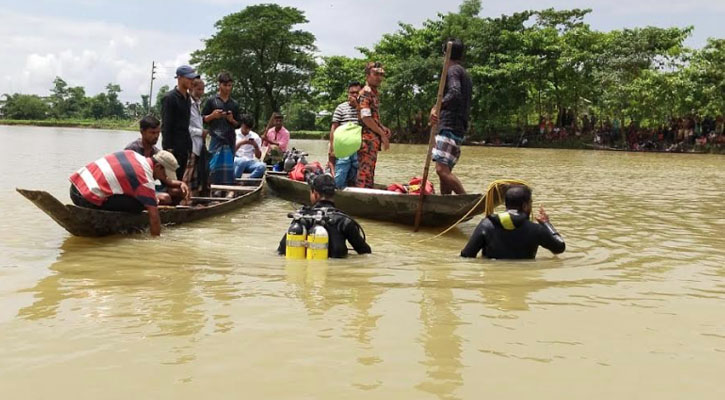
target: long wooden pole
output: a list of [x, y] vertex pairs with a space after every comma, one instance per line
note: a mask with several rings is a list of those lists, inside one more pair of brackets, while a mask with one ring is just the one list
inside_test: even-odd
[[[432, 156], [432, 150], [435, 143], [435, 137], [438, 132], [438, 122], [431, 124], [429, 141], [420, 189], [420, 195], [417, 210], [415, 216], [414, 229], [415, 233], [419, 230], [425, 196], [425, 189], [428, 177], [430, 164]], [[436, 115], [440, 117], [440, 111], [444, 92], [446, 84], [447, 73], [450, 61], [452, 42], [447, 43], [443, 68], [440, 80], [435, 108]]]

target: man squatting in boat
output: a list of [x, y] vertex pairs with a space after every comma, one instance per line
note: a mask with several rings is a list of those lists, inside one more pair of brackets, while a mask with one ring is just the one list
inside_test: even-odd
[[538, 223], [531, 222], [529, 218], [532, 208], [532, 200], [531, 191], [527, 186], [516, 185], [510, 187], [505, 194], [505, 201], [506, 211], [502, 213], [492, 214], [484, 218], [477, 226], [464, 249], [459, 253], [463, 257], [475, 258], [480, 251], [485, 258], [502, 259], [534, 259], [540, 245], [557, 254], [565, 251], [565, 242], [549, 221], [549, 218], [542, 206], [535, 218]]
[[[371, 253], [371, 248], [366, 242], [361, 226], [352, 218], [335, 208], [334, 197], [336, 188], [334, 178], [325, 173], [314, 178], [310, 184], [310, 201], [313, 206], [300, 208], [299, 213], [306, 215], [313, 215], [319, 211], [324, 211], [329, 218], [329, 222], [326, 226], [329, 238], [328, 252], [330, 258], [343, 258], [347, 256], [348, 250], [346, 242], [349, 242], [358, 254], [366, 254]], [[279, 242], [278, 253], [283, 256], [286, 252], [286, 234]], [[304, 220], [308, 231], [312, 228], [312, 221]]]

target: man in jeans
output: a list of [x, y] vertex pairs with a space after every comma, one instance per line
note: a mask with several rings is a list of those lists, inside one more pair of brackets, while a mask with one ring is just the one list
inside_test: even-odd
[[334, 146], [334, 132], [340, 126], [347, 123], [359, 124], [357, 105], [357, 98], [362, 85], [358, 82], [351, 82], [348, 86], [348, 100], [336, 106], [332, 119], [328, 151], [329, 158], [334, 161], [335, 171], [335, 184], [338, 189], [343, 189], [350, 185], [354, 185], [357, 176], [358, 164], [358, 160], [357, 153], [341, 158], [336, 158]]
[[431, 110], [430, 117], [431, 124], [437, 122], [439, 131], [435, 138], [435, 147], [432, 151], [432, 160], [436, 162], [436, 171], [439, 176], [441, 194], [466, 194], [460, 180], [451, 172], [460, 157], [460, 147], [467, 129], [472, 99], [472, 81], [469, 75], [461, 64], [464, 54], [464, 46], [461, 40], [453, 38], [450, 63], [447, 73], [446, 84], [439, 117], [436, 113], [435, 107]]
[[249, 115], [243, 115], [241, 118], [241, 126], [240, 133], [237, 133], [236, 138], [234, 166], [234, 173], [236, 178], [241, 178], [243, 173], [251, 173], [249, 178], [262, 178], [266, 169], [266, 164], [260, 161], [261, 155], [262, 140], [259, 135], [251, 130], [254, 124], [253, 118]]

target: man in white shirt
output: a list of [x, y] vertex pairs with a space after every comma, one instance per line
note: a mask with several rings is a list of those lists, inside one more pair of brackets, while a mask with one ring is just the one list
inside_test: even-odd
[[234, 173], [236, 178], [241, 178], [243, 173], [250, 173], [250, 178], [261, 178], [264, 174], [266, 167], [265, 163], [259, 161], [261, 154], [262, 140], [259, 135], [251, 130], [254, 124], [253, 118], [249, 115], [243, 115], [241, 118], [241, 125], [240, 132], [236, 134], [236, 140], [234, 166]]
[[190, 157], [182, 180], [186, 183], [195, 195], [208, 189], [208, 154], [204, 142], [206, 138], [207, 132], [203, 127], [203, 119], [201, 115], [200, 107], [201, 99], [204, 93], [204, 82], [198, 78], [193, 81], [190, 93], [191, 102], [189, 131], [192, 142], [192, 153]]

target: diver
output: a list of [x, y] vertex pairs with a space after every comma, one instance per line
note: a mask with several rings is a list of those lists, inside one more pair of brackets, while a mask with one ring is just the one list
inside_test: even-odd
[[[314, 223], [313, 217], [319, 213], [323, 214], [327, 220], [325, 224], [329, 237], [328, 252], [330, 258], [343, 258], [347, 256], [348, 252], [346, 241], [350, 243], [355, 251], [359, 254], [366, 254], [371, 253], [371, 248], [366, 242], [363, 229], [355, 220], [335, 208], [334, 197], [336, 187], [333, 176], [322, 174], [314, 178], [310, 183], [310, 201], [314, 206], [301, 208], [298, 213], [309, 218], [302, 219], [308, 232]], [[280, 255], [286, 255], [286, 234], [282, 239], [277, 250]]]
[[549, 218], [542, 206], [535, 218], [538, 223], [531, 222], [529, 218], [532, 208], [531, 191], [527, 186], [519, 185], [513, 185], [505, 192], [505, 201], [506, 211], [502, 213], [492, 214], [483, 219], [477, 226], [467, 244], [460, 254], [463, 257], [475, 258], [480, 250], [485, 258], [500, 259], [535, 259], [538, 247], [542, 246], [557, 254], [565, 252], [565, 242], [549, 221]]

